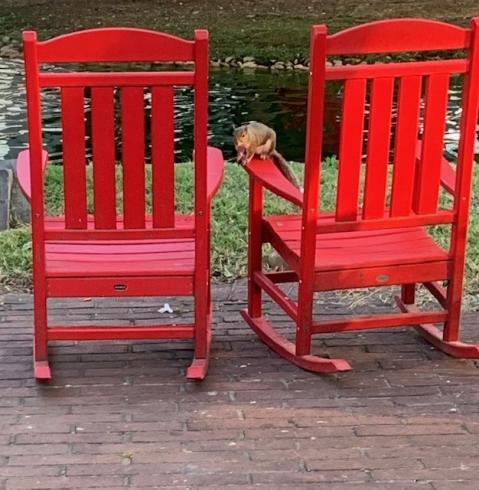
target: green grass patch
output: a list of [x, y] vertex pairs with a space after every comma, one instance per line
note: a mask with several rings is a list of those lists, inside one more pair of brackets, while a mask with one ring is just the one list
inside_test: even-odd
[[[248, 196], [248, 181], [246, 172], [239, 165], [228, 163], [226, 167], [224, 182], [213, 203], [212, 244], [212, 272], [215, 280], [233, 280], [246, 275]], [[29, 229], [22, 228], [0, 233], [0, 283], [26, 288], [31, 282], [31, 246]], [[466, 294], [477, 295], [479, 290], [479, 172], [476, 172], [473, 187], [473, 197], [469, 231], [469, 242], [466, 269]], [[57, 215], [63, 213], [62, 166], [50, 166], [47, 172], [46, 185], [46, 206], [48, 215]], [[193, 167], [191, 163], [176, 165], [177, 210], [183, 213], [192, 211]], [[324, 162], [322, 167], [321, 206], [323, 210], [334, 208], [335, 194], [336, 162], [334, 158]], [[267, 193], [266, 200], [266, 214], [278, 214], [296, 212], [296, 207], [277, 197]], [[430, 232], [445, 246], [448, 244], [447, 227], [433, 227]], [[298, 176], [302, 177], [303, 164], [292, 164]], [[147, 170], [147, 188], [150, 188], [150, 174]], [[120, 174], [117, 178], [117, 189], [121, 187]], [[122, 203], [119, 197], [117, 209], [121, 212]], [[151, 195], [147, 194], [147, 206], [150, 207]], [[89, 198], [89, 207], [91, 212], [92, 197], [90, 193]]]

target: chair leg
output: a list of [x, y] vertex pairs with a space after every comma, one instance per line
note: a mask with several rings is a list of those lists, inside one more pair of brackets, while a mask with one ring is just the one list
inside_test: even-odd
[[50, 380], [52, 376], [50, 367], [48, 361], [47, 319], [47, 299], [42, 288], [39, 287], [35, 289], [34, 296], [34, 327], [33, 350], [34, 375], [37, 380]]
[[411, 283], [413, 284], [405, 284], [401, 286], [401, 299], [404, 304], [414, 304], [415, 302], [415, 293], [416, 287], [415, 283]]
[[447, 300], [448, 320], [445, 322], [443, 332], [431, 325], [419, 327], [419, 332], [438, 349], [454, 357], [463, 358], [479, 358], [479, 344], [468, 344], [459, 341], [459, 336], [461, 313], [462, 291], [462, 278], [458, 282], [451, 278], [447, 290]]
[[211, 343], [212, 304], [210, 300], [210, 290], [209, 278], [205, 276], [205, 281], [200, 291], [198, 287], [195, 293], [195, 340], [194, 357], [191, 365], [187, 370], [186, 378], [193, 380], [203, 380], [206, 376], [208, 368], [210, 347]]
[[262, 288], [253, 281], [254, 273], [262, 271], [262, 221], [263, 199], [264, 197], [263, 188], [251, 178], [250, 185], [249, 221], [248, 238], [248, 314], [253, 318], [259, 318], [262, 314]]
[[313, 322], [314, 291], [312, 287], [308, 288], [304, 282], [300, 282], [298, 292], [298, 316], [296, 326], [296, 355], [301, 356], [310, 355], [311, 351], [311, 332], [310, 332]]
[[447, 289], [447, 300], [448, 320], [444, 323], [443, 338], [446, 341], [458, 341], [459, 337], [460, 322], [461, 316], [462, 290], [462, 280], [460, 282], [459, 288], [453, 278], [449, 282]]

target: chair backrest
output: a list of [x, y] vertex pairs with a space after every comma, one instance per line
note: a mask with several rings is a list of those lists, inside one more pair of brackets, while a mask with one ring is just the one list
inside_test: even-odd
[[[333, 223], [318, 226], [316, 231], [323, 232], [467, 222], [478, 105], [479, 79], [479, 18], [473, 20], [471, 30], [440, 22], [420, 19], [400, 19], [380, 21], [362, 25], [328, 36], [324, 26], [315, 26], [312, 31], [306, 159], [305, 203], [303, 217], [306, 233], [312, 237], [316, 222], [322, 152], [321, 144], [324, 113], [325, 83], [333, 80], [342, 82], [342, 106], [335, 216]], [[456, 171], [454, 208], [441, 211], [439, 204], [441, 166], [444, 152], [444, 137], [448, 106], [450, 79], [452, 75], [464, 76], [459, 147]], [[428, 51], [440, 51], [465, 50], [465, 57], [439, 60], [364, 63], [349, 65], [326, 66], [327, 56]], [[387, 178], [391, 168], [392, 178]]]
[[[25, 32], [23, 36], [26, 74], [32, 187], [32, 214], [44, 217], [43, 179], [41, 162], [42, 136], [41, 89], [59, 89], [63, 151], [65, 226], [53, 233], [57, 239], [73, 237], [96, 238], [163, 236], [178, 236], [187, 232], [175, 228], [174, 141], [174, 86], [191, 86], [194, 90], [195, 212], [206, 212], [206, 159], [207, 137], [208, 71], [208, 33], [204, 30], [196, 30], [194, 42], [163, 33], [140, 29], [122, 28], [102, 28], [71, 33], [38, 43], [35, 32]], [[194, 62], [194, 69], [190, 71], [79, 71], [73, 72], [43, 71], [41, 65], [47, 63], [91, 63], [171, 62]], [[117, 150], [115, 140], [119, 131], [121, 144], [122, 180], [123, 219], [118, 219], [115, 176]], [[86, 142], [90, 139], [92, 154], [93, 219], [89, 220], [87, 207]], [[145, 198], [147, 191], [145, 181], [145, 158], [148, 151], [152, 166], [152, 220], [146, 220]], [[145, 124], [145, 98], [151, 101], [151, 120]], [[86, 93], [90, 95], [90, 118], [86, 120]], [[150, 132], [151, 148], [145, 144], [148, 128]]]

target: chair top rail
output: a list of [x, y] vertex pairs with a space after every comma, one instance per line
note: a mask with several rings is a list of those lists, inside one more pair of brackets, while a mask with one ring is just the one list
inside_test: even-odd
[[195, 81], [195, 73], [191, 71], [179, 71], [177, 72], [87, 72], [63, 73], [41, 73], [39, 76], [40, 87], [44, 88], [49, 87], [68, 87], [91, 86], [99, 87], [124, 86], [157, 86], [168, 85], [187, 86], [194, 85]]
[[[424, 215], [415, 215], [396, 217], [390, 217], [386, 215], [382, 218], [365, 220], [360, 218], [359, 213], [357, 221], [331, 222], [319, 221], [316, 227], [316, 233], [332, 233], [371, 230], [375, 230], [399, 228], [405, 228], [422, 226], [449, 225], [453, 223], [455, 218], [455, 211], [447, 210], [439, 210], [438, 212]], [[329, 213], [324, 213], [322, 217], [327, 217]], [[330, 213], [332, 218], [333, 213]]]
[[438, 21], [415, 18], [404, 18], [376, 21], [346, 29], [328, 37], [326, 47], [327, 55], [339, 55], [417, 51], [448, 50], [464, 49], [469, 47], [471, 39], [470, 30], [446, 23]]
[[326, 80], [330, 81], [334, 80], [353, 79], [368, 79], [380, 77], [397, 77], [421, 75], [446, 74], [462, 74], [467, 72], [469, 68], [469, 64], [468, 60], [462, 59], [453, 59], [449, 60], [412, 62], [392, 63], [383, 63], [352, 65], [334, 66], [326, 68]]
[[[194, 42], [164, 33], [144, 29], [130, 28], [99, 28], [74, 32], [63, 35], [41, 42], [37, 42], [38, 56], [38, 63], [108, 62], [173, 61], [194, 61]], [[23, 35], [24, 41], [36, 41], [36, 32], [26, 31]]]

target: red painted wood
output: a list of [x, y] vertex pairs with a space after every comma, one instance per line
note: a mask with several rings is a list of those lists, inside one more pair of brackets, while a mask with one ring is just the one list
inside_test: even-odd
[[[442, 157], [441, 161], [440, 182], [441, 186], [449, 193], [453, 195], [455, 194], [456, 172], [455, 168], [452, 166], [446, 158]], [[416, 163], [421, 162], [422, 148], [422, 141], [418, 140], [416, 147]]]
[[327, 44], [327, 51], [328, 55], [417, 51], [467, 48], [470, 43], [470, 34], [469, 30], [453, 25], [437, 21], [424, 19], [406, 19], [390, 19], [377, 21], [352, 27], [328, 37]]
[[51, 370], [49, 365], [47, 361], [34, 361], [34, 375], [35, 379], [36, 379], [43, 382], [44, 381], [49, 381], [52, 377]]
[[431, 293], [436, 299], [439, 303], [444, 309], [447, 309], [447, 290], [441, 286], [436, 282], [427, 282], [423, 284]]
[[150, 86], [188, 86], [194, 84], [195, 76], [194, 72], [166, 72], [98, 72], [54, 73], [46, 72], [39, 75], [41, 87], [67, 87], [84, 86], [107, 87], [120, 87], [124, 86], [133, 87], [137, 86], [141, 87]]
[[249, 211], [248, 234], [248, 313], [251, 317], [256, 318], [260, 317], [262, 313], [262, 299], [261, 284], [257, 284], [254, 275], [262, 270], [262, 221], [264, 201], [264, 191], [262, 186], [250, 174], [249, 195]]
[[447, 59], [439, 61], [412, 61], [396, 63], [382, 63], [351, 65], [340, 65], [328, 66], [326, 72], [326, 80], [363, 79], [368, 79], [382, 77], [392, 78], [412, 76], [420, 76], [429, 75], [437, 73], [461, 74], [467, 72], [468, 68], [468, 61], [464, 59]]
[[315, 229], [318, 211], [319, 190], [321, 173], [323, 126], [324, 109], [326, 46], [327, 30], [325, 26], [313, 26], [310, 39], [310, 55], [311, 61], [308, 92], [308, 110], [306, 134], [305, 165], [305, 180], [308, 184], [305, 188], [302, 213], [302, 226], [303, 232], [301, 248], [301, 259], [299, 266], [301, 279], [298, 288], [298, 313], [295, 355], [303, 356], [311, 353], [311, 337], [310, 330], [312, 323], [312, 309], [314, 298], [314, 259], [315, 249], [314, 245]]
[[194, 239], [178, 239], [153, 241], [147, 240], [129, 240], [112, 242], [104, 240], [98, 241], [56, 242], [46, 242], [46, 270], [48, 276], [79, 277], [94, 277], [134, 275], [152, 276], [171, 275], [184, 275], [193, 274], [195, 252]]
[[241, 314], [245, 320], [253, 330], [265, 344], [282, 357], [305, 370], [324, 374], [342, 372], [351, 370], [349, 363], [343, 359], [336, 359], [321, 357], [313, 355], [300, 355], [296, 353], [296, 345], [289, 341], [283, 336], [279, 334], [273, 326], [263, 317], [257, 318], [251, 318], [247, 311], [242, 309]]
[[448, 341], [443, 339], [443, 333], [438, 328], [431, 324], [427, 324], [416, 327], [416, 331], [431, 344], [439, 350], [455, 358], [460, 358], [479, 359], [479, 344], [470, 344], [458, 341]]
[[413, 304], [415, 303], [416, 293], [416, 286], [415, 282], [410, 284], [405, 284], [401, 285], [401, 298], [404, 303], [409, 304]]
[[[416, 326], [416, 331], [424, 338], [439, 350], [453, 357], [460, 358], [470, 358], [475, 359], [479, 358], [479, 344], [471, 344], [458, 341], [449, 341], [444, 338], [444, 332], [442, 332], [433, 324], [424, 323]], [[400, 309], [408, 314], [417, 312], [418, 310], [416, 306], [412, 305], [404, 305], [397, 296], [396, 301]]]
[[83, 230], [64, 230], [64, 217], [47, 217], [44, 231], [45, 239], [70, 241], [75, 240], [119, 240], [162, 239], [195, 238], [195, 231], [194, 216], [190, 215], [177, 215], [175, 218], [175, 223], [173, 228], [156, 229], [152, 227], [152, 219], [150, 215], [145, 217], [146, 229], [125, 229], [125, 224], [121, 215], [117, 217], [116, 229], [112, 230], [101, 230], [95, 229], [94, 216], [88, 216], [87, 229]]
[[209, 359], [205, 358], [206, 359], [197, 359], [195, 358], [190, 366], [187, 371], [186, 377], [190, 380], [199, 381], [203, 380], [206, 376], [207, 371], [209, 362], [208, 363]]
[[373, 80], [372, 87], [368, 136], [367, 165], [364, 194], [363, 215], [363, 219], [382, 218], [384, 214], [386, 191], [390, 146], [391, 116], [394, 81], [392, 78], [381, 78]]
[[194, 98], [194, 161], [195, 181], [194, 190], [195, 200], [194, 204], [195, 224], [197, 231], [195, 238], [195, 319], [196, 329], [195, 358], [207, 358], [209, 345], [207, 340], [211, 329], [211, 325], [209, 313], [211, 309], [210, 279], [209, 275], [210, 265], [210, 247], [209, 236], [210, 216], [209, 205], [207, 197], [207, 151], [208, 127], [208, 32], [204, 30], [195, 30], [195, 66], [196, 74]]
[[[338, 366], [324, 358], [310, 355], [312, 333], [389, 327], [426, 322], [418, 328], [433, 343], [447, 352], [466, 352], [469, 357], [479, 357], [479, 347], [457, 343], [473, 157], [479, 101], [479, 18], [473, 20], [472, 29], [467, 30], [440, 23], [416, 20], [396, 20], [367, 24], [327, 38], [324, 25], [313, 28], [312, 39], [305, 173], [305, 189], [301, 214], [262, 217], [258, 200], [253, 198], [266, 188], [293, 202], [289, 193], [255, 162], [248, 169], [254, 185], [250, 199], [249, 280], [254, 279], [255, 290], [250, 289], [247, 311], [241, 312], [244, 318], [261, 339], [277, 353], [298, 366], [318, 372], [336, 372]], [[312, 322], [313, 292], [399, 285], [406, 308], [413, 308], [415, 284], [424, 283], [445, 310], [437, 312], [420, 312], [410, 309], [399, 315], [381, 315], [316, 324]], [[332, 212], [318, 213], [318, 203], [323, 119], [324, 81], [344, 78], [347, 86], [344, 103], [346, 116], [342, 125], [339, 186], [337, 208]], [[389, 50], [456, 49], [466, 47], [472, 45], [466, 59], [358, 65], [325, 68], [325, 45], [336, 54]], [[450, 73], [466, 74], [458, 164], [455, 170], [442, 158], [441, 116], [444, 112], [444, 93]], [[296, 344], [289, 342], [261, 315], [261, 294], [264, 289], [290, 317], [297, 311]], [[364, 209], [358, 210], [359, 169], [362, 155], [365, 80], [371, 80], [372, 87]], [[440, 184], [454, 195], [454, 209], [437, 210], [435, 190], [426, 189], [427, 175], [425, 169], [415, 185], [417, 162], [425, 153], [428, 160], [435, 159], [433, 184], [437, 190]], [[392, 101], [396, 78], [400, 79], [394, 151], [394, 166], [391, 206], [385, 209], [385, 194], [391, 118], [395, 111]], [[286, 262], [287, 272], [265, 274], [261, 269], [260, 252], [263, 243], [269, 243]], [[426, 103], [426, 130], [429, 148], [425, 150], [418, 138], [419, 109], [421, 105], [422, 77], [430, 79]], [[452, 224], [452, 243], [449, 251], [442, 249], [429, 235], [426, 227], [435, 224]], [[284, 282], [298, 282], [297, 310], [294, 300], [275, 285]], [[444, 322], [444, 341], [428, 322]], [[418, 215], [413, 205], [420, 202], [427, 207]], [[448, 296], [436, 283], [447, 280]]]
[[31, 193], [30, 199], [32, 222], [32, 258], [34, 302], [34, 332], [33, 345], [34, 375], [40, 379], [49, 379], [51, 375], [48, 365], [47, 317], [47, 300], [45, 278], [44, 219], [44, 152], [42, 138], [41, 104], [39, 80], [39, 69], [36, 32], [23, 32], [25, 67], [26, 92], [29, 141], [30, 184], [29, 189]]
[[416, 169], [416, 186], [414, 198], [414, 209], [419, 214], [434, 213], [437, 209], [439, 193], [441, 170], [444, 148], [444, 136], [447, 112], [449, 81], [449, 75], [440, 74], [430, 76], [427, 81], [427, 90], [421, 158]]
[[91, 115], [93, 162], [94, 202], [95, 224], [96, 229], [116, 229], [116, 203], [115, 134], [114, 93], [112, 87], [102, 88], [94, 87], [91, 91]]
[[316, 275], [315, 285], [316, 291], [323, 291], [344, 290], [354, 288], [358, 288], [381, 287], [394, 285], [409, 284], [415, 281], [420, 282], [427, 282], [443, 280], [449, 276], [451, 271], [451, 262], [443, 260], [442, 261], [426, 262], [420, 262], [396, 265], [372, 267], [368, 266], [346, 270], [334, 270], [318, 271]]
[[[193, 286], [193, 273], [189, 275], [168, 275], [160, 277], [150, 276], [120, 276], [89, 278], [77, 277], [49, 277], [47, 280], [48, 297], [119, 297], [158, 296], [187, 295], [192, 295], [194, 291]], [[126, 289], [120, 288], [119, 285], [126, 286]]]
[[[151, 215], [145, 215], [145, 230], [146, 235], [158, 237], [166, 237], [167, 234], [176, 230], [180, 233], [186, 229], [194, 229], [194, 216], [190, 214], [176, 214], [174, 228], [161, 230], [153, 228], [152, 218]], [[125, 230], [124, 218], [123, 215], [117, 215], [117, 231], [119, 232], [108, 230], [95, 230], [94, 225], [94, 215], [88, 215], [87, 220], [87, 224], [88, 230], [94, 231], [94, 235], [101, 235], [105, 238], [111, 234], [111, 238], [123, 236], [123, 233], [135, 233], [135, 230]], [[66, 234], [73, 233], [80, 233], [82, 230], [64, 230], [64, 216], [48, 216], [45, 218], [46, 230], [63, 230]]]
[[122, 141], [123, 188], [123, 207], [125, 228], [143, 228], [145, 224], [145, 158], [144, 93], [143, 88], [133, 87], [124, 87], [121, 92]]
[[63, 88], [61, 93], [62, 115], [62, 139], [64, 182], [65, 218], [66, 227], [72, 229], [82, 229], [86, 227], [87, 211], [86, 176], [85, 139], [84, 89], [79, 87], [73, 88]]
[[[422, 225], [443, 224], [449, 224], [454, 222], [454, 213], [449, 211], [443, 211], [433, 215], [413, 216], [408, 217], [388, 218], [369, 220], [356, 221], [339, 223], [334, 221], [334, 214], [328, 213], [321, 213], [318, 218], [317, 225], [317, 233], [324, 234], [344, 232], [355, 232], [360, 231], [390, 229], [417, 227]], [[268, 217], [266, 221], [267, 226], [270, 221], [277, 221], [279, 226], [285, 231], [298, 229], [298, 217], [294, 215], [279, 215]]]
[[154, 227], [170, 227], [174, 225], [175, 203], [175, 190], [174, 185], [175, 181], [174, 162], [174, 92], [173, 87], [153, 87], [152, 91], [151, 112], [152, 176], [152, 195], [153, 223]]
[[224, 177], [224, 159], [222, 153], [219, 149], [212, 147], [207, 147], [207, 201], [209, 204], [219, 189]]
[[[406, 228], [370, 230], [321, 234], [317, 234], [316, 239], [315, 268], [323, 270], [345, 270], [362, 267], [412, 263], [430, 262], [438, 260], [449, 260], [448, 252], [439, 247], [422, 227]], [[289, 249], [299, 257], [301, 244], [301, 221], [297, 215], [295, 220], [290, 220], [286, 223], [279, 218], [273, 217], [265, 218], [272, 232], [276, 234], [280, 240], [284, 242]]]
[[132, 229], [124, 230], [125, 229], [117, 230], [60, 230], [49, 228], [45, 229], [45, 240], [67, 241], [72, 240], [128, 240], [151, 239], [155, 239], [194, 238], [195, 234], [194, 228], [186, 228], [180, 229], [176, 228], [162, 229], [142, 229], [136, 230]]
[[450, 251], [454, 259], [453, 268], [448, 288], [448, 308], [450, 316], [444, 327], [444, 340], [449, 341], [458, 341], [459, 335], [461, 305], [464, 276], [465, 256], [467, 241], [469, 213], [471, 195], [472, 175], [474, 160], [474, 150], [476, 139], [476, 129], [479, 106], [479, 16], [471, 21], [471, 49], [469, 53], [469, 72], [465, 78], [460, 128], [461, 137], [459, 143], [456, 172], [455, 197], [454, 205], [457, 215], [455, 226], [453, 226]]
[[123, 340], [146, 339], [189, 339], [194, 337], [194, 325], [176, 325], [166, 325], [142, 327], [108, 327], [100, 326], [80, 327], [76, 328], [57, 326], [51, 326], [48, 331], [48, 339], [52, 341], [67, 340]]
[[392, 218], [381, 218], [350, 222], [328, 222], [328, 220], [319, 220], [317, 228], [318, 233], [329, 233], [353, 231], [375, 230], [387, 228], [391, 229], [407, 227], [414, 227], [422, 225], [445, 224], [449, 224], [454, 222], [454, 213], [449, 211], [440, 211], [434, 214], [418, 216], [416, 215]]
[[359, 183], [362, 158], [363, 144], [364, 112], [366, 85], [366, 80], [346, 80], [345, 85], [343, 104], [341, 130], [339, 156], [339, 167], [336, 212], [336, 221], [350, 221], [356, 219], [358, 210]]
[[[29, 202], [31, 202], [32, 195], [31, 186], [30, 154], [30, 150], [24, 150], [19, 153], [16, 162], [16, 173], [18, 182], [21, 189], [23, 193]], [[48, 153], [44, 150], [42, 150], [41, 159], [41, 167], [43, 173], [46, 168], [48, 160]]]
[[163, 33], [144, 29], [128, 28], [119, 28], [113, 27], [79, 31], [63, 35], [38, 43], [38, 54], [39, 62], [104, 62], [123, 61], [127, 62], [150, 61], [186, 61], [193, 60], [194, 52], [194, 42]]
[[[207, 31], [197, 31], [195, 41], [187, 41], [164, 34], [134, 29], [98, 29], [63, 36], [38, 44], [34, 32], [24, 33], [30, 146], [29, 155], [19, 155], [19, 167], [22, 186], [32, 201], [35, 301], [34, 369], [36, 378], [45, 379], [52, 377], [48, 361], [48, 340], [57, 339], [83, 340], [129, 338], [195, 338], [195, 356], [187, 375], [191, 379], [204, 379], [206, 372], [211, 341], [210, 242], [210, 206], [222, 180], [224, 163], [221, 151], [207, 147], [208, 61]], [[171, 95], [175, 85], [192, 85], [195, 90], [195, 215], [173, 215], [172, 205], [168, 224], [155, 228], [157, 216], [145, 216], [145, 177], [144, 90], [154, 86], [153, 92]], [[47, 327], [47, 297], [124, 296], [146, 296], [195, 295], [195, 325], [182, 326], [116, 329], [108, 327], [100, 332], [96, 327]], [[43, 184], [46, 155], [42, 147], [40, 87], [59, 87], [63, 95], [64, 146], [67, 161], [65, 165], [67, 216], [44, 218]], [[117, 72], [39, 73], [40, 62], [71, 61], [161, 61], [190, 60], [195, 62], [195, 72]], [[84, 87], [92, 90], [92, 134], [95, 213], [87, 216], [84, 187], [85, 165], [85, 122], [83, 94]], [[115, 214], [114, 90], [120, 90], [123, 169], [123, 190], [124, 216]], [[160, 121], [173, 114], [171, 103], [162, 113], [153, 96], [153, 127], [162, 129], [159, 143], [172, 151], [174, 132]], [[168, 189], [174, 187], [172, 172], [162, 176]]]
[[401, 78], [398, 100], [398, 114], [396, 132], [394, 155], [394, 168], [390, 211], [391, 217], [406, 216], [411, 214], [414, 186], [415, 160], [415, 146], [418, 135], [419, 114], [421, 90], [421, 77], [417, 76]]
[[254, 283], [264, 289], [267, 294], [288, 314], [293, 321], [297, 321], [298, 312], [298, 308], [296, 303], [286, 296], [283, 290], [282, 290], [271, 281], [266, 275], [259, 271], [255, 271], [253, 275], [253, 279]]
[[441, 164], [441, 186], [448, 192], [453, 195], [455, 194], [456, 171], [447, 160], [443, 157]]
[[297, 282], [298, 278], [298, 275], [293, 271], [282, 271], [280, 272], [272, 272], [264, 273], [265, 277], [266, 277], [272, 282], [275, 284], [279, 283], [292, 282]]
[[417, 325], [423, 323], [436, 323], [443, 322], [447, 317], [447, 311], [418, 312], [414, 312], [398, 314], [360, 316], [344, 320], [339, 320], [327, 321], [314, 324], [313, 329], [313, 334], [322, 333], [329, 333], [341, 331], [348, 331], [367, 330], [371, 329], [400, 327]]
[[303, 204], [303, 193], [298, 189], [288, 180], [284, 176], [272, 160], [267, 159], [263, 160], [259, 158], [253, 158], [245, 167], [248, 174], [264, 187], [285, 199], [295, 204], [301, 208]]

